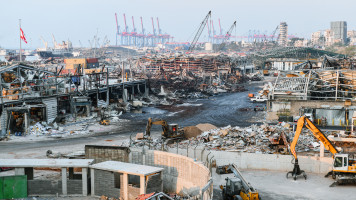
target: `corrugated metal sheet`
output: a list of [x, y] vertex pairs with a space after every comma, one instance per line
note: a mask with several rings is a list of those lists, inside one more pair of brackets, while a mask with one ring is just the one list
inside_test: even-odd
[[47, 98], [42, 100], [42, 102], [46, 105], [46, 109], [47, 121], [48, 124], [53, 122], [57, 116], [57, 98], [55, 97], [51, 98]]
[[[316, 119], [326, 118], [327, 124], [328, 125], [338, 125], [346, 124], [345, 119], [345, 111], [343, 110], [338, 110], [320, 109], [316, 109]], [[341, 124], [340, 123], [341, 121]]]

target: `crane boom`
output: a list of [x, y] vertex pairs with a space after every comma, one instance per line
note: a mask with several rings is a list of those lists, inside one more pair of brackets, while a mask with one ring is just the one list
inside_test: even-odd
[[273, 43], [274, 39], [276, 33], [279, 28], [279, 24], [273, 32], [271, 36], [272, 37], [272, 41]]
[[221, 27], [220, 18], [218, 18], [219, 26], [220, 31], [220, 35], [222, 35], [222, 31]]
[[127, 29], [126, 18], [125, 13], [123, 14], [125, 26], [125, 31], [127, 34]]
[[141, 21], [141, 28], [142, 34], [145, 34], [144, 31], [143, 23], [142, 16], [140, 17]]
[[161, 29], [160, 28], [159, 21], [158, 17], [156, 18], [157, 20], [158, 33], [161, 34]]
[[197, 42], [200, 37], [201, 34], [204, 29], [207, 22], [209, 18], [210, 16], [211, 18], [211, 12], [210, 10], [204, 19], [201, 23], [201, 24], [191, 44], [189, 48], [189, 52], [190, 51], [194, 50], [195, 47]]
[[225, 45], [226, 42], [230, 39], [231, 35], [231, 34], [233, 30], [236, 26], [236, 21], [234, 21], [234, 22], [230, 28], [227, 32], [224, 38], [224, 40], [220, 45], [219, 50], [222, 50]]
[[134, 16], [132, 16], [133, 30], [133, 32], [137, 32], [136, 31], [134, 20]]
[[119, 28], [117, 16], [117, 13], [115, 13], [116, 24], [117, 28], [117, 34], [119, 34]]
[[154, 24], [154, 21], [152, 16], [151, 18], [153, 30], [153, 35], [156, 35]]

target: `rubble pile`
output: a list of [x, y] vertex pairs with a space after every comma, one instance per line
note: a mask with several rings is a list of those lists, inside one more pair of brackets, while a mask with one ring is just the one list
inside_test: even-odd
[[[200, 124], [194, 127], [198, 129], [203, 133], [198, 134], [199, 131], [191, 130], [193, 127], [185, 127], [190, 130], [191, 134], [187, 139], [168, 143], [161, 138], [154, 138], [151, 140], [132, 140], [129, 146], [136, 146], [140, 147], [145, 146], [156, 149], [161, 149], [163, 143], [167, 148], [179, 148], [184, 149], [201, 145], [205, 146], [205, 149], [210, 150], [237, 151], [241, 152], [270, 154], [277, 153], [284, 153], [289, 154], [289, 150], [283, 152], [279, 152], [272, 143], [272, 138], [279, 138], [282, 132], [286, 135], [288, 143], [287, 149], [294, 136], [294, 134], [289, 123], [283, 123], [276, 125], [269, 125], [265, 123], [259, 126], [257, 125], [253, 125], [244, 128], [236, 126], [237, 127], [226, 126], [228, 127], [217, 128], [210, 124]], [[296, 152], [302, 152], [319, 151], [320, 145], [309, 130], [305, 130], [300, 136], [296, 148]]]
[[[213, 149], [231, 151], [237, 151], [253, 153], [276, 153], [276, 149], [274, 149], [271, 142], [271, 138], [278, 138], [283, 131], [286, 135], [289, 142], [293, 139], [294, 133], [290, 129], [290, 125], [286, 123], [282, 123], [278, 125], [272, 125], [264, 124], [259, 126], [255, 125], [250, 126], [245, 128], [228, 126], [226, 127], [211, 130], [203, 133], [195, 139], [198, 143], [202, 142], [209, 149]], [[300, 136], [296, 150], [299, 151], [308, 151], [313, 150], [318, 151], [319, 144], [311, 133], [304, 133]]]

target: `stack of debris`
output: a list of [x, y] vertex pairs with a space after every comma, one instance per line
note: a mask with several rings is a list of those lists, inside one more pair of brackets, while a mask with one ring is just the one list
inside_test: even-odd
[[[181, 148], [185, 149], [190, 147], [194, 147], [203, 144], [207, 150], [216, 150], [233, 151], [253, 153], [257, 153], [270, 154], [274, 153], [289, 154], [288, 148], [294, 136], [294, 132], [293, 132], [290, 124], [286, 123], [282, 123], [277, 125], [273, 125], [263, 124], [259, 126], [253, 125], [244, 128], [236, 126], [236, 127], [227, 126], [227, 127], [218, 128], [210, 124], [200, 124], [196, 126], [185, 127], [187, 139], [178, 141], [166, 145], [170, 148]], [[296, 149], [297, 152], [319, 151], [319, 144], [313, 135], [308, 130], [304, 130], [305, 132], [301, 134]], [[155, 138], [149, 141], [143, 140], [137, 140], [132, 142], [131, 145], [138, 146], [149, 146], [153, 148], [160, 149], [164, 141], [160, 138]]]
[[[274, 148], [273, 138], [280, 138], [283, 133], [287, 139], [287, 144], [283, 144], [288, 146], [290, 140], [294, 137], [294, 133], [290, 130], [290, 125], [286, 123], [282, 123], [278, 125], [272, 125], [264, 124], [260, 126], [254, 125], [245, 128], [237, 127], [233, 127], [229, 126], [204, 132], [196, 138], [197, 142], [203, 142], [208, 149], [213, 149], [231, 151], [237, 151], [253, 153], [278, 153], [278, 148]], [[298, 144], [296, 148], [297, 151], [308, 151], [313, 150], [318, 151], [319, 144], [316, 140], [312, 134], [302, 134], [299, 139]], [[284, 151], [283, 153], [288, 153], [288, 151]]]

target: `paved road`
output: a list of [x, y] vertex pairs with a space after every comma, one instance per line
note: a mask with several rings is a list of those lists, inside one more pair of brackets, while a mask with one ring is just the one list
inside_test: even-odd
[[[0, 142], [0, 153], [12, 152], [30, 150], [36, 148], [46, 148], [50, 149], [54, 147], [65, 146], [76, 144], [96, 143], [94, 141], [116, 139], [120, 137], [129, 138], [132, 133], [144, 132], [148, 117], [164, 119], [171, 123], [177, 123], [181, 126], [190, 126], [202, 123], [210, 123], [219, 127], [231, 125], [234, 126], [248, 126], [254, 123], [254, 119], [262, 121], [264, 116], [262, 112], [254, 112], [253, 109], [256, 106], [264, 106], [264, 104], [258, 104], [250, 102], [247, 95], [250, 92], [256, 93], [264, 82], [254, 82], [252, 83], [247, 83], [245, 87], [249, 90], [248, 91], [237, 93], [228, 93], [206, 99], [198, 100], [192, 100], [182, 105], [169, 106], [156, 108], [154, 107], [146, 107], [142, 109], [142, 113], [126, 113], [119, 117], [130, 121], [126, 122], [122, 122], [118, 124], [118, 128], [111, 131], [93, 135], [76, 138], [71, 137], [67, 138], [41, 141], [40, 142], [36, 141], [20, 142], [16, 143], [12, 142]], [[157, 126], [152, 127], [152, 132], [157, 132], [161, 131], [161, 127]], [[250, 111], [240, 111], [239, 108], [246, 108]]]

